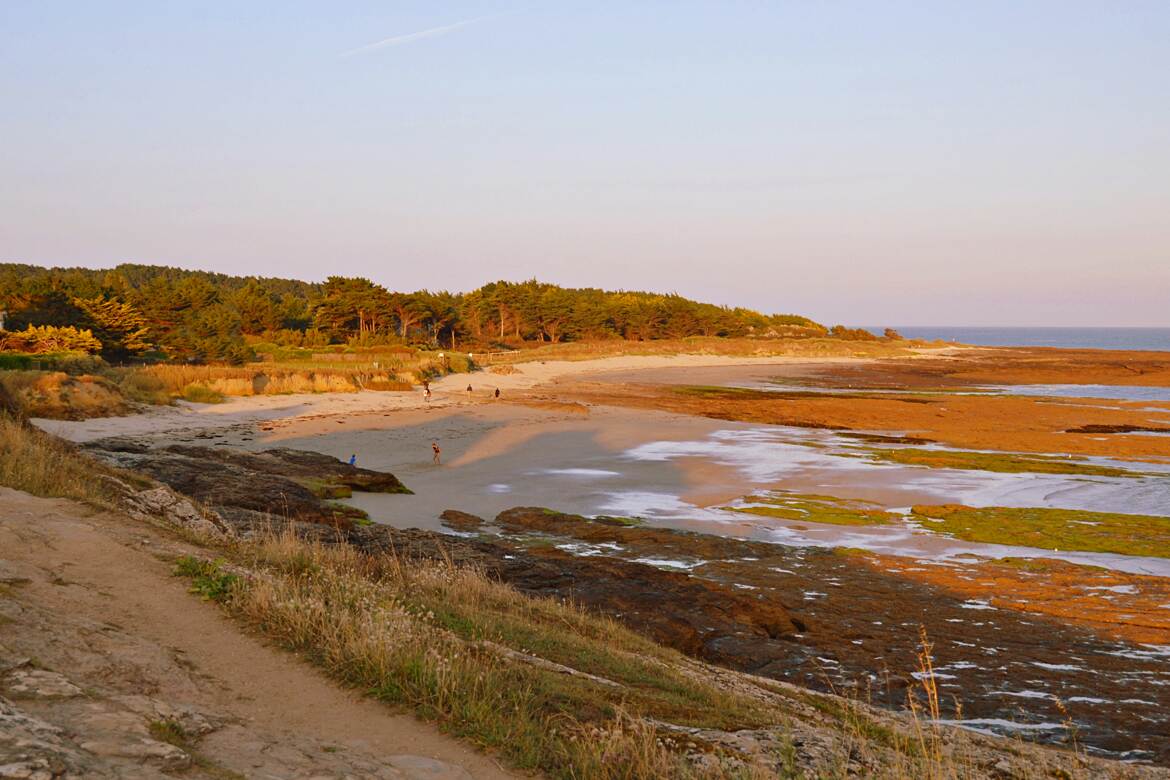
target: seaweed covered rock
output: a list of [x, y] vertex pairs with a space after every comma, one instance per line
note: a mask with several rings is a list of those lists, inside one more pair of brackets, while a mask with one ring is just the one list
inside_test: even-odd
[[349, 494], [330, 493], [329, 487], [377, 490], [381, 492], [409, 492], [392, 474], [359, 469], [325, 455], [284, 449], [255, 453], [219, 448], [178, 445], [157, 450], [133, 440], [115, 439], [92, 442], [85, 447], [90, 454], [109, 464], [143, 474], [210, 508], [237, 530], [247, 533], [278, 519], [345, 527], [366, 518], [362, 510], [325, 500]]

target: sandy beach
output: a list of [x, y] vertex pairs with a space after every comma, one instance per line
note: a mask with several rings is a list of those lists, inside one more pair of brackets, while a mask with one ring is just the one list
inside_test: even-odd
[[[820, 360], [684, 355], [522, 363], [506, 373], [453, 374], [432, 383], [433, 397], [428, 403], [421, 391], [238, 397], [216, 405], [181, 403], [137, 415], [77, 421], [36, 421], [45, 429], [80, 443], [113, 436], [144, 437], [167, 443], [197, 443], [257, 450], [277, 446], [316, 451], [399, 476], [414, 492], [410, 495], [357, 494], [347, 501], [383, 524], [443, 530], [438, 516], [449, 508], [489, 518], [513, 506], [545, 506], [579, 514], [628, 516], [671, 527], [800, 546], [850, 546], [886, 554], [950, 558], [970, 553], [990, 557], [1032, 555], [1150, 575], [1170, 576], [1170, 560], [980, 544], [919, 531], [912, 525], [842, 527], [747, 516], [724, 510], [759, 492], [777, 489], [866, 501], [901, 512], [916, 504], [964, 503], [979, 506], [1048, 506], [1083, 510], [1161, 513], [1167, 502], [1166, 478], [1083, 480], [1074, 475], [988, 472], [879, 464], [858, 456], [858, 442], [828, 423], [801, 428], [704, 414], [696, 404], [658, 405], [640, 389], [683, 384], [739, 386], [767, 381], [808, 380], [839, 372], [890, 371], [884, 363], [838, 358]], [[804, 393], [783, 407], [829, 403], [849, 413], [849, 429], [890, 434], [921, 427], [922, 405], [829, 396], [807, 399]], [[1028, 406], [1043, 399], [954, 397], [947, 406], [992, 401]], [[913, 360], [926, 372], [964, 352], [947, 350]], [[1118, 437], [1156, 450], [1167, 443], [1154, 437]], [[1062, 419], [1078, 419], [1079, 406], [1054, 408]], [[431, 442], [442, 447], [442, 466], [432, 463]], [[865, 403], [885, 404], [874, 413], [864, 412]]]

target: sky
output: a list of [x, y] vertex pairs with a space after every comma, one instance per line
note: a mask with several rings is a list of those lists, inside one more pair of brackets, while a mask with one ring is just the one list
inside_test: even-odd
[[850, 324], [1170, 326], [1170, 4], [1164, 0], [920, 2], [842, 0], [667, 2], [306, 2], [71, 2], [4, 0], [0, 4], [0, 260], [99, 268], [128, 261], [319, 281], [332, 274], [365, 276], [394, 289], [468, 290], [497, 278], [677, 293], [699, 299]]

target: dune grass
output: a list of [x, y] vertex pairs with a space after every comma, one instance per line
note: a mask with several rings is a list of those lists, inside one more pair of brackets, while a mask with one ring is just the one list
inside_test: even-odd
[[77, 419], [127, 414], [131, 408], [117, 385], [104, 377], [88, 374], [74, 376], [61, 371], [7, 370], [0, 372], [0, 383], [5, 393], [25, 416], [55, 419]]
[[[278, 533], [231, 544], [218, 560], [189, 556], [178, 559], [175, 574], [189, 578], [194, 595], [219, 603], [235, 618], [314, 664], [337, 681], [384, 702], [408, 708], [452, 734], [490, 751], [512, 766], [554, 778], [712, 778], [844, 777], [857, 774], [901, 780], [979, 778], [988, 754], [976, 755], [964, 734], [942, 727], [928, 641], [924, 636], [918, 683], [909, 690], [909, 717], [901, 721], [876, 714], [861, 698], [837, 697], [796, 689], [770, 680], [726, 672], [735, 682], [606, 618], [563, 601], [530, 597], [475, 570], [441, 561], [406, 560], [391, 554], [369, 556], [347, 545], [325, 545]], [[795, 718], [810, 719], [809, 709], [816, 711], [825, 753], [814, 776], [797, 766], [797, 749], [789, 730]], [[1036, 753], [1018, 778], [1071, 777], [1058, 754]], [[690, 728], [773, 736], [742, 752]], [[1020, 755], [1025, 745], [1005, 743], [1004, 754]]]
[[692, 748], [710, 753], [712, 760], [698, 768], [664, 741], [654, 721], [709, 727], [747, 727], [777, 724], [778, 714], [752, 698], [729, 692], [680, 672], [682, 657], [633, 633], [614, 622], [556, 600], [531, 598], [472, 569], [431, 562], [407, 562], [390, 555], [368, 556], [350, 547], [307, 543], [286, 532], [235, 546], [231, 573], [221, 562], [181, 558], [175, 573], [189, 577], [198, 595], [222, 603], [231, 613], [322, 667], [329, 675], [382, 701], [406, 706], [450, 732], [502, 755], [514, 766], [562, 778], [767, 777], [773, 773], [694, 738]]
[[113, 499], [113, 495], [107, 484], [98, 478], [103, 471], [98, 464], [83, 457], [69, 445], [35, 428], [21, 423], [6, 413], [0, 412], [0, 485], [44, 497], [62, 497], [76, 499], [93, 505], [108, 506]]
[[534, 361], [555, 360], [575, 361], [629, 355], [669, 355], [694, 354], [751, 357], [790, 356], [817, 357], [835, 356], [864, 357], [902, 356], [911, 354], [912, 342], [855, 341], [822, 337], [800, 338], [736, 338], [695, 336], [688, 338], [635, 341], [612, 339], [567, 342], [535, 346], [527, 345], [523, 349], [497, 354], [489, 353], [483, 357], [495, 364], [505, 363], [514, 364]]
[[918, 505], [911, 509], [924, 528], [970, 541], [1040, 548], [1170, 558], [1170, 518], [1166, 517], [1044, 508], [1015, 508], [995, 507], [977, 508], [955, 505], [928, 506]]

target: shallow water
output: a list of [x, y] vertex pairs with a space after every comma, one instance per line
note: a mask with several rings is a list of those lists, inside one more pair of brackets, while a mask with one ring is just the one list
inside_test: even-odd
[[1123, 385], [1063, 384], [1027, 384], [1025, 385], [1010, 385], [988, 386], [985, 390], [1002, 394], [1070, 398], [1092, 398], [1125, 401], [1153, 401], [1170, 402], [1170, 387]]
[[741, 381], [728, 383], [724, 386], [780, 393], [812, 393], [828, 395], [863, 394], [927, 394], [944, 392], [948, 395], [1006, 395], [1061, 398], [1085, 398], [1122, 401], [1170, 402], [1170, 387], [1127, 385], [1072, 384], [1034, 384], [977, 386], [961, 389], [929, 390], [853, 387], [832, 387], [795, 383], [788, 379]]
[[[975, 506], [1043, 507], [1160, 515], [1170, 513], [1170, 476], [1115, 478], [1023, 473], [1013, 474], [875, 463], [855, 456], [853, 441], [828, 431], [771, 427], [718, 430], [703, 439], [650, 442], [627, 450], [621, 457], [639, 463], [668, 463], [682, 459], [700, 458], [733, 468], [760, 490], [779, 488], [875, 501], [890, 507], [904, 504], [888, 497], [899, 493], [934, 496], [941, 503], [960, 503]], [[752, 537], [792, 546], [856, 547], [883, 553], [939, 560], [972, 554], [993, 557], [1045, 557], [1135, 573], [1170, 576], [1170, 559], [972, 543], [936, 535], [911, 522], [869, 526], [840, 526], [748, 516], [717, 507], [700, 506], [687, 502], [675, 491], [655, 490], [650, 483], [633, 490], [612, 490], [593, 513], [640, 517], [657, 524], [680, 525], [717, 534], [727, 534], [730, 526], [753, 526]], [[1091, 462], [1127, 467], [1125, 463], [1095, 458]], [[1163, 465], [1150, 468], [1170, 475], [1170, 468]]]

